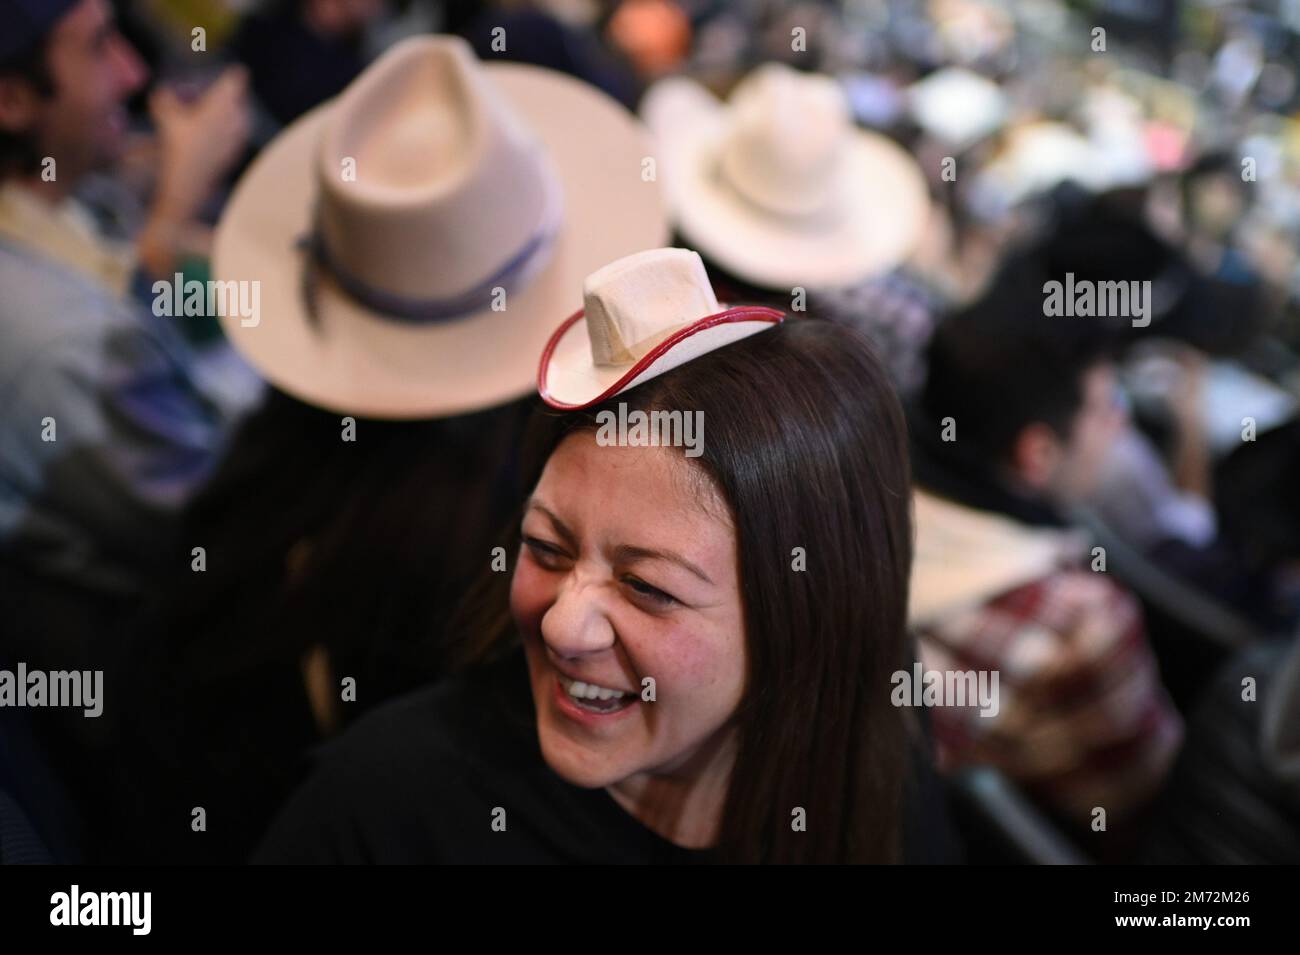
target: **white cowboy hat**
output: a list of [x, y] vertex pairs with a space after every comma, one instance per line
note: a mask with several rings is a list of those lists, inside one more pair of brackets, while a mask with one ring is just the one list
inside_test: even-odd
[[573, 78], [525, 64], [481, 64], [458, 37], [423, 37], [408, 39], [389, 50], [337, 98], [300, 118], [266, 148], [239, 183], [218, 225], [212, 264], [216, 280], [260, 281], [260, 320], [223, 315], [223, 326], [237, 349], [277, 387], [314, 405], [350, 414], [391, 419], [444, 416], [491, 407], [527, 393], [554, 316], [579, 307], [579, 280], [613, 256], [662, 245], [669, 231], [658, 185], [640, 175], [650, 145], [641, 125], [611, 98]]
[[1141, 141], [1141, 132], [1135, 132], [1118, 144], [1112, 130], [1101, 128], [1096, 139], [1089, 139], [1072, 126], [1057, 121], [1035, 121], [1021, 124], [1009, 130], [1000, 149], [980, 172], [974, 182], [974, 191], [982, 206], [995, 216], [1027, 199], [1047, 192], [1063, 182], [1073, 182], [1090, 192], [1099, 193], [1114, 188], [1137, 185], [1150, 179], [1152, 170], [1145, 156], [1128, 148], [1132, 141]]
[[584, 283], [584, 307], [557, 328], [542, 354], [537, 378], [539, 394], [550, 407], [567, 410], [588, 407], [630, 389], [702, 355], [777, 325], [786, 317], [775, 309], [755, 306], [726, 309], [718, 303], [699, 254], [686, 249], [664, 248], [640, 252], [613, 262], [590, 275]]
[[929, 214], [929, 197], [923, 173], [905, 150], [886, 138], [854, 127], [843, 88], [830, 77], [800, 73], [780, 64], [766, 64], [744, 78], [725, 105], [694, 81], [679, 76], [659, 81], [647, 92], [640, 111], [655, 137], [668, 199], [679, 233], [715, 263], [741, 280], [768, 289], [800, 287], [831, 288], [851, 285], [899, 264], [917, 244]]

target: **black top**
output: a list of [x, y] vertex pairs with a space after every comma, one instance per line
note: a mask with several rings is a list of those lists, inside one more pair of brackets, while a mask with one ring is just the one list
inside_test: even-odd
[[362, 718], [350, 731], [319, 749], [317, 769], [280, 815], [253, 861], [258, 863], [389, 864], [444, 863], [690, 863], [711, 861], [712, 851], [682, 849], [643, 826], [602, 789], [582, 789], [563, 781], [544, 761], [537, 738], [535, 714], [524, 655], [520, 651], [498, 664], [405, 696]]
[[[342, 736], [318, 749], [317, 770], [284, 809], [252, 861], [259, 863], [603, 863], [703, 863], [717, 861], [716, 851], [683, 849], [647, 829], [602, 789], [583, 789], [565, 782], [550, 769], [541, 754], [525, 657], [520, 649], [498, 664], [460, 676], [375, 709]], [[917, 862], [959, 862], [959, 849], [948, 818], [942, 789], [923, 755], [916, 750], [904, 800], [904, 861]], [[494, 831], [493, 821], [504, 808], [505, 831]]]
[[[334, 677], [355, 679], [355, 698], [338, 706], [338, 716], [348, 727], [375, 707], [438, 681], [447, 672], [448, 628], [455, 609], [484, 568], [481, 561], [518, 513], [517, 453], [535, 397], [456, 417], [393, 422], [359, 418], [359, 446], [339, 441], [339, 418], [271, 388], [263, 405], [242, 423], [213, 478], [186, 507], [166, 575], [155, 582], [157, 598], [117, 644], [127, 649], [114, 668], [123, 686], [106, 682], [107, 699], [122, 701], [100, 720], [75, 719], [77, 724], [98, 724], [120, 714], [122, 746], [109, 750], [115, 761], [92, 781], [93, 803], [104, 804], [102, 777], [111, 774], [116, 792], [94, 861], [134, 864], [232, 864], [248, 861], [277, 813], [307, 776], [309, 754], [323, 739], [306, 692], [301, 660], [312, 646], [325, 650]], [[301, 571], [289, 571], [289, 553], [304, 539], [312, 543]], [[206, 547], [207, 571], [192, 572], [190, 547], [197, 541]], [[194, 808], [206, 810], [206, 831], [192, 831]], [[0, 608], [13, 604], [0, 581]]]

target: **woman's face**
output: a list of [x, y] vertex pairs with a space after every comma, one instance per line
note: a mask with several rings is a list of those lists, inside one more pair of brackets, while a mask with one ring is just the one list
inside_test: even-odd
[[742, 696], [746, 660], [735, 537], [726, 506], [708, 481], [675, 448], [598, 446], [592, 432], [569, 435], [552, 455], [531, 498], [522, 525], [523, 542], [511, 590], [512, 612], [526, 647], [542, 752], [551, 768], [573, 784], [589, 788], [648, 783], [654, 776], [704, 773], [729, 759], [731, 732], [728, 724]]

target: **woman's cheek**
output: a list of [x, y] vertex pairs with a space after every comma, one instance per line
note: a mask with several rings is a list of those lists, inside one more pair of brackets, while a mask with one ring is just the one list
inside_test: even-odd
[[712, 672], [718, 664], [712, 643], [688, 621], [668, 620], [643, 617], [634, 621], [621, 621], [616, 624], [624, 651], [639, 678], [653, 677], [657, 684], [672, 687], [678, 692], [687, 692], [698, 684], [713, 682]]
[[512, 615], [521, 633], [531, 635], [539, 633], [542, 618], [554, 602], [558, 584], [558, 576], [537, 566], [526, 553], [521, 553], [511, 585], [510, 602]]

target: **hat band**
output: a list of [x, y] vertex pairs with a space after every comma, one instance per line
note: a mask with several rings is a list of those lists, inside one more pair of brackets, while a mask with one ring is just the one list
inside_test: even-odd
[[312, 265], [328, 274], [348, 295], [381, 317], [403, 323], [421, 324], [451, 321], [489, 308], [499, 288], [508, 293], [529, 279], [543, 263], [557, 231], [553, 222], [547, 222], [497, 271], [473, 287], [454, 296], [438, 298], [410, 298], [376, 287], [348, 271], [330, 253], [319, 230], [315, 229], [301, 241], [309, 257], [306, 285], [309, 305], [314, 305], [314, 282], [311, 277]]

